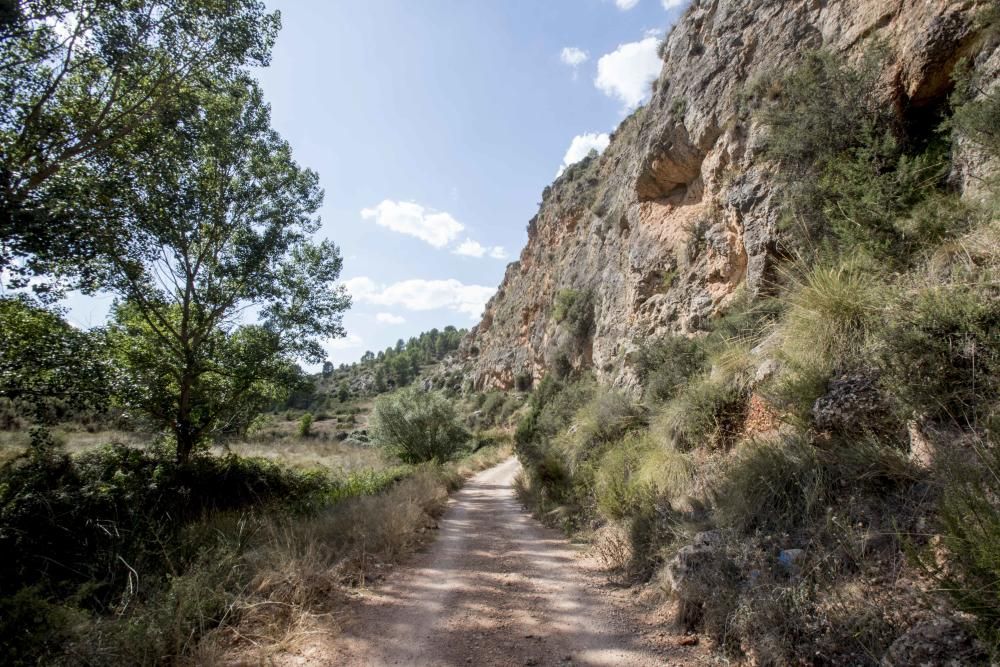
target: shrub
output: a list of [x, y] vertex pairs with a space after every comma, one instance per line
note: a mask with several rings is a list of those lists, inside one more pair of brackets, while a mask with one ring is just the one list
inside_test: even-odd
[[[906, 520], [899, 508], [905, 501], [894, 496], [904, 497], [920, 476], [902, 451], [893, 446], [873, 439], [853, 438], [828, 442], [821, 448], [804, 436], [793, 434], [774, 441], [751, 441], [740, 451], [713, 490], [717, 518], [721, 524], [747, 535], [756, 531], [794, 533], [801, 529], [836, 529], [834, 525], [823, 527], [819, 517], [830, 508], [859, 520], [870, 521], [876, 509], [895, 513], [893, 520], [901, 524]], [[838, 506], [838, 499], [846, 495], [853, 499], [849, 506]]]
[[485, 395], [485, 399], [481, 407], [482, 417], [485, 422], [490, 425], [496, 423], [505, 399], [504, 395], [499, 392], [490, 392]]
[[647, 343], [640, 347], [636, 359], [636, 367], [639, 378], [643, 385], [645, 397], [654, 402], [663, 402], [669, 400], [685, 386], [691, 377], [704, 368], [706, 357], [703, 347], [698, 341], [681, 336], [667, 336]]
[[763, 110], [761, 120], [771, 129], [767, 154], [782, 163], [791, 180], [786, 218], [799, 252], [813, 254], [830, 240], [846, 252], [865, 251], [887, 264], [906, 264], [916, 239], [906, 239], [896, 221], [915, 205], [943, 186], [948, 169], [947, 144], [933, 141], [907, 143], [890, 107], [882, 102], [878, 92], [882, 54], [874, 51], [854, 67], [829, 52], [814, 52], [806, 55], [801, 64], [780, 81], [777, 101]]
[[303, 414], [299, 421], [297, 433], [301, 437], [310, 437], [313, 433], [312, 428], [314, 420], [313, 414], [308, 412]]
[[332, 487], [324, 474], [292, 472], [266, 460], [229, 457], [198, 456], [183, 468], [158, 449], [141, 450], [120, 445], [104, 447], [71, 459], [48, 439], [38, 436], [26, 454], [0, 468], [0, 548], [6, 556], [0, 563], [0, 591], [13, 591], [26, 586], [37, 586], [39, 594], [60, 600], [72, 595], [87, 608], [106, 609], [117, 604], [135, 569], [152, 582], [169, 568], [182, 568], [194, 555], [177, 537], [184, 526], [210, 511], [229, 511], [272, 503], [296, 511], [315, 506]]
[[594, 315], [595, 303], [595, 296], [593, 290], [562, 289], [557, 295], [552, 315], [555, 321], [567, 327], [577, 341], [583, 341], [592, 336], [595, 319]]
[[636, 429], [644, 424], [644, 414], [641, 408], [620, 392], [609, 389], [599, 388], [588, 402], [579, 408], [571, 420], [572, 428], [560, 433], [555, 442], [560, 454], [572, 473], [576, 474], [584, 462], [593, 461], [607, 448], [631, 431]]
[[871, 54], [857, 67], [849, 67], [837, 56], [827, 51], [814, 51], [804, 54], [801, 63], [776, 84], [777, 100], [762, 111], [762, 119], [770, 130], [767, 148], [769, 156], [792, 168], [790, 172], [798, 176], [856, 146], [859, 137], [876, 128], [893, 126], [892, 110], [883, 103], [879, 94], [880, 54]]
[[653, 494], [653, 487], [639, 475], [651, 442], [643, 436], [632, 435], [617, 443], [602, 456], [596, 466], [594, 489], [597, 507], [603, 516], [610, 520], [620, 520], [633, 516], [646, 502], [650, 502]]
[[5, 589], [0, 597], [0, 652], [4, 657], [4, 663], [13, 667], [27, 667], [40, 664], [52, 664], [54, 656], [60, 652], [64, 643], [72, 636], [72, 628], [79, 623], [82, 615], [66, 607], [52, 603], [34, 587], [24, 587], [12, 592]]
[[[957, 78], [955, 91], [952, 102], [956, 110], [950, 124], [963, 138], [967, 138], [985, 150], [989, 155], [996, 157], [1000, 156], [1000, 101], [1000, 91], [995, 89], [987, 93], [982, 90], [982, 82], [974, 80], [968, 72], [962, 72]], [[1000, 32], [1000, 10], [999, 9], [984, 10], [983, 21], [986, 26], [991, 26], [994, 33]]]
[[771, 331], [787, 306], [782, 299], [761, 295], [753, 297], [746, 288], [740, 288], [724, 314], [711, 322], [710, 331], [706, 346], [710, 348], [729, 341], [738, 341], [750, 344], [755, 344]]
[[663, 436], [679, 451], [688, 451], [700, 446], [712, 448], [732, 446], [740, 434], [747, 405], [748, 395], [745, 389], [703, 374], [688, 384], [685, 390], [664, 406], [652, 423], [652, 431]]
[[948, 470], [938, 518], [942, 546], [945, 552], [944, 559], [932, 549], [918, 555], [921, 565], [936, 581], [940, 590], [946, 591], [958, 609], [975, 617], [981, 638], [994, 656], [1000, 655], [1000, 608], [997, 603], [1000, 598], [1000, 475], [1000, 451], [995, 444], [980, 442], [976, 448], [977, 460], [971, 465], [954, 465]]
[[499, 420], [504, 423], [520, 408], [523, 403], [522, 399], [515, 395], [510, 395], [505, 400], [499, 412]]
[[858, 267], [850, 264], [818, 264], [801, 276], [788, 275], [792, 284], [787, 300], [788, 305], [778, 326], [781, 346], [778, 352], [784, 367], [772, 388], [772, 399], [805, 422], [810, 419], [810, 411], [816, 399], [826, 391], [828, 381], [835, 369], [846, 370], [866, 364], [866, 352], [874, 324], [879, 320], [881, 305], [873, 279]]
[[405, 463], [418, 463], [428, 461], [447, 461], [455, 455], [469, 442], [470, 436], [460, 424], [452, 405], [438, 393], [423, 392], [411, 387], [380, 397], [375, 403], [370, 428], [374, 442], [383, 447]]
[[959, 284], [928, 287], [906, 295], [892, 312], [883, 340], [882, 364], [886, 370], [884, 382], [889, 389], [900, 397], [910, 409], [933, 420], [946, 421], [962, 427], [984, 425], [1000, 399], [1000, 293], [989, 285]]
[[727, 470], [715, 494], [718, 521], [745, 534], [758, 530], [769, 531], [788, 531], [798, 529], [825, 509], [830, 482], [820, 461], [818, 452], [809, 442], [796, 438], [774, 442], [750, 442]]

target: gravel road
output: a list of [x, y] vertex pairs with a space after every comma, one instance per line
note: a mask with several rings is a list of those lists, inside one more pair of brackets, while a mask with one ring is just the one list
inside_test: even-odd
[[302, 655], [300, 664], [380, 665], [687, 665], [701, 661], [700, 647], [679, 645], [679, 638], [664, 630], [663, 620], [640, 616], [629, 591], [612, 588], [577, 546], [572, 545], [559, 532], [543, 527], [524, 510], [513, 493], [512, 483], [520, 467], [516, 459], [511, 459], [474, 477], [451, 499], [436, 540], [376, 588], [361, 595], [342, 628], [343, 632], [322, 654]]

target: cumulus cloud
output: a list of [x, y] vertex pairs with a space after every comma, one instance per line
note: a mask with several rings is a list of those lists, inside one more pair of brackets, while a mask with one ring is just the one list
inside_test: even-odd
[[658, 39], [652, 35], [639, 41], [622, 44], [614, 51], [601, 57], [598, 62], [597, 75], [594, 82], [596, 87], [610, 97], [615, 97], [622, 101], [627, 111], [640, 105], [650, 92], [650, 82], [658, 76], [662, 65], [661, 61], [657, 53]]
[[453, 251], [454, 254], [470, 257], [481, 258], [487, 255], [496, 259], [502, 259], [506, 258], [506, 253], [503, 247], [499, 246], [489, 247], [484, 246], [478, 242], [468, 238], [457, 246]]
[[356, 301], [378, 305], [402, 307], [412, 311], [423, 311], [445, 309], [467, 314], [473, 319], [478, 319], [487, 301], [494, 293], [494, 288], [478, 285], [466, 285], [455, 279], [435, 280], [411, 279], [387, 285], [379, 285], [367, 277], [357, 277], [345, 281], [344, 285]]
[[476, 241], [467, 238], [467, 239], [456, 247], [453, 251], [454, 254], [471, 257], [480, 258], [486, 254], [487, 250], [485, 247]]
[[561, 62], [574, 68], [582, 64], [588, 60], [588, 56], [587, 52], [575, 47], [564, 47], [561, 52], [560, 57]]
[[688, 0], [661, 0], [662, 5], [664, 9], [668, 11], [679, 8], [685, 6], [688, 2]]
[[378, 225], [396, 232], [416, 237], [438, 248], [444, 247], [457, 238], [464, 229], [464, 226], [447, 213], [434, 211], [414, 202], [399, 202], [385, 199], [375, 207], [362, 209], [361, 213], [362, 219], [373, 220]]
[[572, 140], [565, 154], [561, 165], [556, 175], [560, 176], [567, 167], [582, 160], [590, 154], [591, 150], [595, 150], [600, 154], [609, 146], [610, 139], [608, 133], [586, 133], [584, 134], [575, 136]]
[[329, 350], [345, 350], [359, 348], [363, 346], [363, 339], [356, 334], [349, 334], [345, 337], [331, 339], [325, 342], [324, 347]]
[[377, 322], [392, 325], [397, 325], [405, 323], [406, 321], [404, 317], [390, 313], [378, 312], [375, 317]]
[[[630, 10], [637, 5], [639, 0], [615, 0], [615, 4], [619, 10], [626, 11]], [[664, 0], [665, 2], [668, 0]]]

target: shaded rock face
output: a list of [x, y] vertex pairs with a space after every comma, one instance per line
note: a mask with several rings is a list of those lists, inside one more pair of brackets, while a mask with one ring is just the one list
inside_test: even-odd
[[[638, 385], [630, 360], [638, 342], [652, 335], [696, 332], [724, 308], [741, 285], [754, 294], [767, 289], [777, 251], [780, 186], [761, 154], [765, 134], [747, 107], [747, 91], [765, 76], [790, 69], [806, 50], [824, 47], [856, 60], [874, 43], [887, 45], [891, 63], [884, 75], [884, 96], [908, 122], [918, 122], [947, 97], [955, 62], [969, 54], [986, 63], [972, 17], [989, 0], [696, 0], [663, 45], [664, 66], [649, 103], [621, 123], [604, 154], [571, 166], [545, 191], [539, 212], [528, 224], [528, 242], [460, 350], [471, 365], [475, 388], [512, 388], [517, 377], [529, 374], [537, 379], [558, 365], [592, 366], [602, 381], [630, 390]], [[568, 326], [551, 315], [558, 293], [565, 288], [592, 292], [595, 304], [593, 338], [576, 341]]]

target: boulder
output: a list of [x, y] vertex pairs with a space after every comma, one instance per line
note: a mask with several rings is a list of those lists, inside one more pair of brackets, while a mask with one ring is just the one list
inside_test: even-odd
[[673, 594], [679, 602], [678, 621], [688, 627], [693, 627], [700, 618], [704, 603], [720, 590], [736, 586], [738, 579], [738, 569], [726, 552], [721, 532], [716, 530], [697, 533], [692, 543], [682, 547], [666, 566], [667, 581]]
[[901, 424], [894, 417], [890, 403], [879, 388], [873, 377], [865, 374], [854, 373], [837, 375], [828, 384], [827, 392], [816, 400], [812, 408], [812, 416], [816, 428], [821, 431], [840, 434], [860, 434], [864, 433], [885, 434], [898, 434]]

